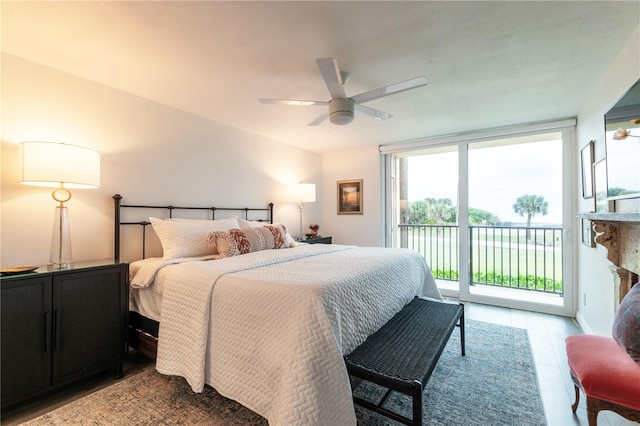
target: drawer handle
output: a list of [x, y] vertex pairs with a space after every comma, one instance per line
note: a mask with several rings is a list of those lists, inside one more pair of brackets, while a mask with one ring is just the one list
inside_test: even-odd
[[50, 324], [50, 314], [49, 312], [45, 312], [44, 323], [43, 338], [44, 336], [44, 346], [43, 344], [44, 349], [44, 353], [47, 353], [49, 348], [48, 342], [47, 338], [49, 334]]
[[52, 335], [53, 346], [52, 351], [56, 351], [59, 346], [59, 311], [55, 309], [53, 317], [53, 337]]

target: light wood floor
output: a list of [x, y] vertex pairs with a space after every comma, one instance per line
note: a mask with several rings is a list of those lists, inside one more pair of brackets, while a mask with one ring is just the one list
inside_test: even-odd
[[[546, 417], [548, 425], [561, 426], [588, 425], [584, 395], [581, 395], [581, 400], [577, 415], [573, 415], [571, 410], [574, 394], [574, 389], [569, 374], [563, 341], [567, 336], [581, 333], [580, 327], [570, 318], [477, 304], [466, 303], [465, 314], [467, 319], [523, 328], [528, 330]], [[2, 424], [7, 426], [19, 424], [96, 390], [112, 384], [114, 380], [108, 375], [102, 375], [59, 394], [11, 411], [2, 413]], [[134, 353], [125, 365], [125, 376], [146, 368], [153, 368], [153, 364]], [[601, 412], [598, 419], [599, 425], [637, 425], [611, 412]]]

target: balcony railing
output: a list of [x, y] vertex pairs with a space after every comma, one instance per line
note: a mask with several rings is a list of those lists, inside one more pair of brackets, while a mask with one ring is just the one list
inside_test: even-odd
[[[483, 285], [563, 295], [562, 276], [562, 231], [560, 227], [511, 227], [489, 226], [470, 226], [469, 239], [470, 258], [469, 273], [469, 285]], [[458, 251], [459, 231], [457, 226], [449, 225], [399, 225], [401, 246], [417, 251], [424, 257], [436, 278], [442, 280], [459, 281], [459, 258]]]

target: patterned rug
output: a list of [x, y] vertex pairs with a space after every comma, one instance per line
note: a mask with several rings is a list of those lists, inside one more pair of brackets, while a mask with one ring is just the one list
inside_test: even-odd
[[[545, 418], [528, 337], [527, 330], [474, 321], [466, 321], [466, 357], [460, 355], [459, 331], [455, 329], [424, 392], [424, 407], [423, 424], [428, 425], [493, 425], [545, 425]], [[150, 369], [137, 374], [30, 421], [26, 425], [251, 425], [267, 425], [266, 421], [255, 413], [207, 388], [202, 394], [194, 394], [183, 379], [163, 376]], [[357, 406], [358, 425], [388, 425], [397, 423]], [[408, 397], [393, 393], [385, 406], [411, 417], [411, 402]], [[369, 383], [362, 383], [355, 391], [362, 397], [375, 398], [383, 394], [383, 390]]]

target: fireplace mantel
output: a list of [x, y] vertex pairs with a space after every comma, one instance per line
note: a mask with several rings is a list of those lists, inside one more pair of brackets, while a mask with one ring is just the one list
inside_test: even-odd
[[618, 303], [630, 289], [632, 284], [637, 282], [640, 271], [640, 213], [579, 213], [576, 218], [592, 220], [593, 228], [596, 233], [595, 241], [607, 249], [607, 258], [616, 266], [611, 268], [618, 283], [616, 290]]
[[583, 219], [587, 219], [600, 221], [615, 222], [628, 222], [633, 223], [640, 224], [640, 212], [634, 213], [578, 213], [576, 218]]

